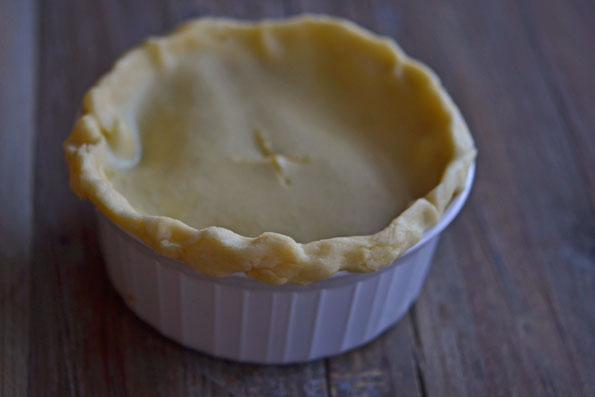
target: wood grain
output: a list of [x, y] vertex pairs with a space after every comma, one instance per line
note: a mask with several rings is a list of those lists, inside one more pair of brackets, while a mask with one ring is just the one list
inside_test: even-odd
[[[242, 0], [26, 1], [8, 0], [0, 3], [0, 320], [0, 391], [2, 395], [280, 395], [422, 395], [530, 395], [595, 396], [595, 115], [595, 61], [593, 3], [588, 1], [548, 2], [528, 0], [490, 2], [430, 0], [423, 2], [303, 0], [247, 2]], [[232, 363], [187, 350], [157, 334], [127, 310], [107, 280], [97, 241], [92, 205], [78, 201], [70, 191], [60, 144], [69, 132], [83, 92], [110, 66], [117, 56], [147, 36], [164, 33], [183, 20], [202, 15], [222, 15], [245, 18], [278, 17], [308, 11], [345, 16], [379, 33], [396, 38], [407, 52], [433, 66], [468, 120], [479, 149], [476, 183], [467, 206], [444, 235], [420, 299], [407, 317], [372, 343], [343, 355], [307, 364], [288, 366], [263, 366]]]
[[0, 395], [15, 396], [25, 395], [27, 391], [26, 385], [27, 359], [29, 344], [27, 336], [29, 327], [29, 269], [33, 215], [32, 202], [33, 141], [35, 121], [34, 98], [36, 54], [35, 10], [33, 1], [10, 1], [3, 5], [0, 15]]

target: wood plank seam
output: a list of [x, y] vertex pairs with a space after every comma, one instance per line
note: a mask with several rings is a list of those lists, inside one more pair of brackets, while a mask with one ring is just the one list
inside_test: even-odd
[[330, 360], [331, 359], [328, 358], [324, 359], [324, 371], [326, 386], [326, 394], [328, 397], [333, 396], [332, 382], [330, 364]]
[[419, 392], [422, 397], [426, 397], [428, 394], [424, 372], [424, 356], [422, 344], [422, 340], [420, 336], [419, 327], [415, 311], [416, 309], [414, 304], [410, 309], [407, 315], [410, 319], [412, 333], [414, 342], [412, 358], [414, 362], [419, 391]]

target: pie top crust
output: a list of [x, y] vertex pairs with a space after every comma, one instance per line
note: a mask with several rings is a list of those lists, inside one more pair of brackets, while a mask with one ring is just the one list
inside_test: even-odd
[[448, 203], [464, 188], [465, 178], [476, 153], [470, 133], [459, 112], [433, 72], [408, 56], [392, 41], [375, 35], [347, 21], [324, 16], [302, 16], [280, 21], [243, 22], [227, 19], [205, 18], [189, 22], [163, 38], [152, 38], [126, 54], [85, 96], [81, 115], [64, 145], [72, 189], [82, 198], [89, 198], [110, 219], [162, 255], [178, 259], [201, 273], [223, 277], [240, 271], [267, 284], [306, 283], [326, 278], [339, 271], [368, 272], [386, 267], [420, 239], [424, 232], [436, 224]]

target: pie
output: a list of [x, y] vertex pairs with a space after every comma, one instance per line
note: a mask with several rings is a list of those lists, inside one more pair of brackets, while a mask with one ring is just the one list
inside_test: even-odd
[[327, 16], [301, 16], [283, 20], [250, 22], [219, 18], [204, 18], [186, 23], [165, 37], [151, 38], [126, 54], [85, 95], [81, 114], [64, 145], [72, 189], [82, 198], [89, 198], [108, 218], [161, 255], [177, 259], [205, 275], [224, 276], [240, 272], [268, 284], [307, 283], [332, 276], [339, 271], [372, 272], [389, 265], [435, 225], [452, 199], [464, 188], [465, 179], [476, 153], [471, 135], [461, 115], [433, 72], [408, 56], [390, 39], [379, 37], [347, 21]]

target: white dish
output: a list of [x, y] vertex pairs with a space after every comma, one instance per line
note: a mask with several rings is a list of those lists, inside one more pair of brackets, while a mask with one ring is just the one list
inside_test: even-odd
[[419, 242], [391, 265], [377, 272], [361, 274], [343, 272], [327, 279], [303, 286], [292, 284], [273, 286], [239, 275], [220, 278], [199, 274], [183, 263], [157, 254], [99, 213], [100, 236], [109, 276], [115, 288], [133, 312], [165, 336], [187, 347], [219, 357], [237, 361], [272, 364], [282, 364], [307, 361], [338, 354], [369, 342], [399, 320], [407, 311], [419, 294], [441, 233], [460, 211], [471, 189], [475, 170], [474, 164], [468, 171], [465, 189], [454, 198], [437, 225], [427, 231]]

